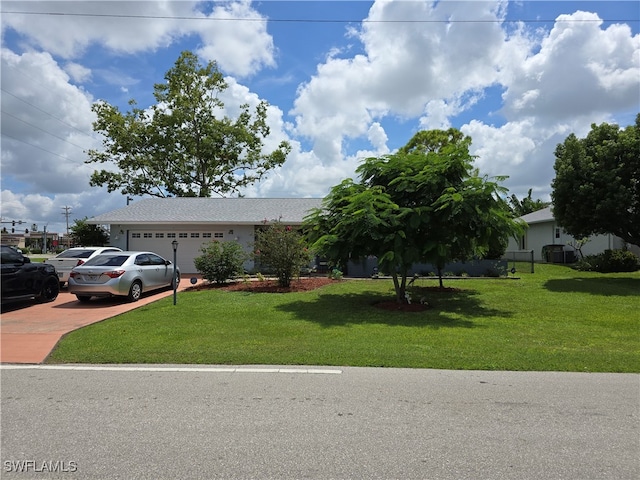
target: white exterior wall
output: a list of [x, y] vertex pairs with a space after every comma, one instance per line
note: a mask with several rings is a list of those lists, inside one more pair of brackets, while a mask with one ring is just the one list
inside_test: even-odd
[[[124, 250], [149, 250], [173, 262], [173, 253], [172, 240], [178, 241], [177, 255], [177, 263], [183, 275], [198, 273], [192, 260], [201, 254], [200, 248], [208, 242], [215, 240], [224, 241], [238, 241], [248, 253], [252, 251], [254, 240], [254, 225], [206, 225], [186, 224], [184, 225], [111, 225], [111, 239], [110, 244]], [[250, 271], [253, 266], [253, 260], [248, 260], [245, 264], [245, 269]]]
[[[534, 261], [543, 261], [542, 254], [542, 247], [549, 244], [568, 245], [575, 242], [575, 238], [568, 234], [554, 222], [540, 222], [542, 223], [530, 224], [524, 235], [524, 250], [534, 250]], [[598, 254], [608, 249], [618, 249], [623, 248], [624, 242], [614, 235], [609, 234], [605, 235], [597, 235], [591, 236], [589, 241], [582, 247], [582, 252], [585, 256], [590, 255]], [[522, 245], [514, 239], [511, 239], [506, 250], [523, 250]], [[570, 247], [566, 247], [566, 250], [574, 250]]]

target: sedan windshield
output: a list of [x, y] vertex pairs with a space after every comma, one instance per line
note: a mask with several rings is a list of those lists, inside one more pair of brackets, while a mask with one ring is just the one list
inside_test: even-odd
[[85, 263], [81, 266], [121, 266], [130, 257], [127, 255], [110, 255], [102, 254], [94, 257], [90, 259]]

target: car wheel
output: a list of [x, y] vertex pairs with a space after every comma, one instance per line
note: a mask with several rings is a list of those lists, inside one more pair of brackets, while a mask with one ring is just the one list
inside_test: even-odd
[[[180, 283], [180, 276], [178, 273], [175, 279], [172, 279], [170, 286], [172, 290], [178, 287]], [[175, 280], [177, 280], [177, 283], [176, 281], [174, 286], [174, 282]]]
[[45, 281], [41, 293], [40, 297], [42, 302], [50, 302], [54, 301], [57, 297], [59, 293], [59, 282], [55, 279], [50, 278]]
[[127, 297], [129, 301], [134, 302], [139, 300], [141, 296], [142, 292], [142, 284], [138, 281], [134, 281], [136, 282], [133, 282], [130, 288], [129, 293]]
[[84, 303], [89, 302], [91, 297], [90, 296], [82, 295], [76, 295], [76, 296], [79, 301]]

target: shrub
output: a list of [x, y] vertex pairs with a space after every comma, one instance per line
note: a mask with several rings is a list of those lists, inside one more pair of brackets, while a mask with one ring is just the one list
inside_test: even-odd
[[197, 270], [202, 276], [205, 279], [212, 282], [223, 283], [232, 278], [244, 274], [243, 263], [248, 258], [241, 245], [233, 241], [224, 242], [212, 241], [205, 245], [201, 249], [202, 255], [195, 258], [194, 263]]
[[283, 287], [289, 287], [292, 279], [299, 275], [302, 267], [307, 266], [311, 262], [312, 256], [303, 239], [302, 235], [296, 230], [279, 222], [275, 222], [267, 228], [256, 231], [255, 256], [261, 266], [265, 266], [271, 269], [278, 279], [278, 284]]
[[343, 277], [343, 273], [340, 269], [336, 268], [333, 268], [329, 273], [329, 278], [333, 279], [334, 280], [341, 280]]
[[602, 253], [597, 255], [590, 255], [585, 257], [578, 261], [574, 268], [581, 271], [594, 271], [602, 273], [621, 272], [631, 272], [640, 270], [640, 261], [638, 257], [629, 250], [606, 250]]

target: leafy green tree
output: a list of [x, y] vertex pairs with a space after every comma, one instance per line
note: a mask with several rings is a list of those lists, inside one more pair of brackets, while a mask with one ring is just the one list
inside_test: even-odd
[[243, 265], [247, 255], [241, 245], [234, 241], [221, 242], [219, 241], [212, 241], [202, 246], [201, 249], [202, 254], [194, 259], [194, 264], [197, 270], [204, 279], [221, 284], [226, 282], [227, 280], [243, 274], [244, 270]]
[[500, 197], [506, 190], [496, 182], [480, 176], [472, 167], [473, 158], [468, 151], [471, 139], [455, 129], [418, 132], [407, 145], [396, 153], [379, 158], [368, 158], [357, 170], [361, 179], [358, 183], [348, 179], [334, 187], [324, 200], [322, 208], [313, 211], [305, 220], [306, 235], [320, 253], [337, 262], [345, 263], [369, 255], [377, 256], [380, 269], [392, 274], [397, 302], [405, 302], [407, 274], [413, 264], [424, 261], [432, 263], [437, 267], [442, 287], [442, 269], [447, 262], [486, 254], [491, 246], [520, 232], [520, 224], [516, 222], [506, 202]]
[[87, 223], [88, 217], [83, 218], [85, 219], [78, 219], [74, 220], [74, 224], [69, 228], [70, 235], [73, 239], [74, 243], [78, 245], [89, 246], [105, 246], [109, 241], [109, 234], [102, 226], [90, 224]]
[[297, 230], [278, 221], [256, 232], [255, 251], [255, 257], [261, 265], [270, 268], [278, 278], [278, 284], [282, 287], [289, 287], [293, 278], [299, 276], [301, 269], [311, 263], [312, 255], [305, 242], [303, 235]]
[[135, 107], [136, 102], [131, 100], [132, 111], [122, 114], [118, 108], [103, 101], [95, 103], [92, 108], [98, 117], [92, 128], [104, 136], [103, 150], [89, 150], [87, 163], [114, 163], [117, 171], [109, 168], [94, 171], [90, 182], [92, 186], [107, 186], [109, 192], [118, 190], [127, 195], [202, 197], [232, 193], [259, 180], [270, 170], [284, 163], [291, 149], [287, 142], [282, 142], [270, 153], [263, 152], [265, 139], [270, 135], [270, 129], [266, 122], [268, 104], [262, 100], [252, 112], [248, 104], [242, 105], [236, 119], [223, 116], [224, 104], [219, 97], [228, 86], [214, 61], [203, 67], [193, 53], [185, 50], [165, 76], [166, 82], [154, 85], [154, 95], [157, 103], [146, 110]]
[[518, 217], [543, 209], [549, 206], [551, 202], [545, 202], [540, 199], [532, 199], [532, 189], [529, 189], [526, 197], [521, 200], [514, 194], [509, 197], [508, 202], [515, 216]]
[[622, 129], [616, 125], [604, 123], [600, 125], [592, 124], [591, 129], [586, 138], [580, 139], [573, 134], [569, 135], [565, 141], [557, 146], [555, 153], [556, 158], [554, 167], [556, 176], [552, 183], [553, 190], [552, 195], [554, 216], [567, 232], [576, 238], [587, 237], [594, 234], [614, 234], [631, 244], [640, 245], [640, 114], [637, 114], [635, 125]]

